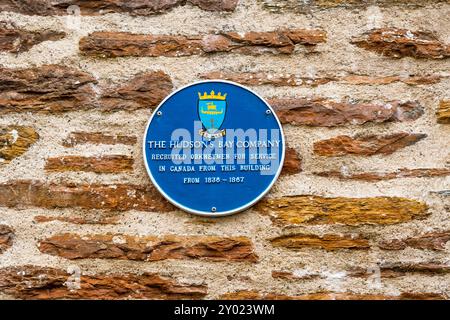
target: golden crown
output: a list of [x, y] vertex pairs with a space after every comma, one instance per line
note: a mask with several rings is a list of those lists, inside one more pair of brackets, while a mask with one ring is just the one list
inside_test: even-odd
[[217, 100], [225, 100], [227, 95], [227, 94], [222, 95], [220, 91], [217, 95], [213, 90], [212, 90], [210, 94], [208, 95], [205, 91], [203, 95], [202, 96], [200, 92], [198, 92], [199, 98], [201, 100], [212, 100], [210, 99]]

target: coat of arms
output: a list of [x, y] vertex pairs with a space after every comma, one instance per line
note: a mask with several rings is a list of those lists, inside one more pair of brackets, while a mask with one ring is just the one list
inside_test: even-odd
[[209, 94], [205, 93], [202, 95], [199, 91], [198, 109], [199, 117], [203, 125], [204, 129], [200, 130], [200, 135], [204, 137], [209, 140], [225, 136], [226, 132], [226, 129], [220, 130], [220, 129], [224, 121], [227, 107], [226, 98], [227, 94], [222, 95], [221, 91], [217, 94], [213, 91]]

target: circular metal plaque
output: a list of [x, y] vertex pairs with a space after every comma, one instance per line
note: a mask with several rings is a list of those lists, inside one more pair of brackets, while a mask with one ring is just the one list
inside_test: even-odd
[[154, 112], [148, 123], [143, 142], [144, 161], [151, 180], [164, 197], [176, 206], [188, 212], [205, 216], [220, 216], [229, 215], [247, 209], [258, 201], [270, 190], [280, 173], [284, 161], [285, 145], [282, 128], [272, 108], [259, 96], [247, 88], [232, 82], [216, 80], [193, 83], [176, 91], [164, 100]]

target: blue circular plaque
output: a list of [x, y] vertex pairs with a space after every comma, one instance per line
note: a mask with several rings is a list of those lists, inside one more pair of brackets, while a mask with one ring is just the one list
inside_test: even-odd
[[153, 183], [163, 196], [176, 206], [186, 211], [203, 216], [222, 216], [236, 213], [252, 206], [268, 192], [280, 174], [284, 159], [285, 145], [282, 128], [273, 110], [262, 98], [252, 91], [238, 84], [226, 81], [212, 80], [192, 84], [175, 91], [164, 100], [154, 112], [148, 123], [143, 142], [143, 153], [147, 171]]

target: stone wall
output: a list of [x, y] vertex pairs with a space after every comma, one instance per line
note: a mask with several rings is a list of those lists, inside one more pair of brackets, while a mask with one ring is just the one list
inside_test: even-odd
[[[450, 148], [450, 0], [324, 0], [306, 1], [282, 0], [169, 0], [159, 1], [65, 0], [0, 0], [0, 298], [34, 299], [81, 298], [104, 299], [152, 298], [163, 299], [191, 298], [288, 299], [448, 299], [450, 295]], [[176, 88], [203, 79], [229, 79], [250, 87], [270, 101], [284, 126], [288, 147], [283, 174], [267, 197], [246, 212], [220, 219], [198, 217], [177, 210], [162, 197], [151, 184], [143, 164], [141, 143], [147, 119], [163, 98]]]

